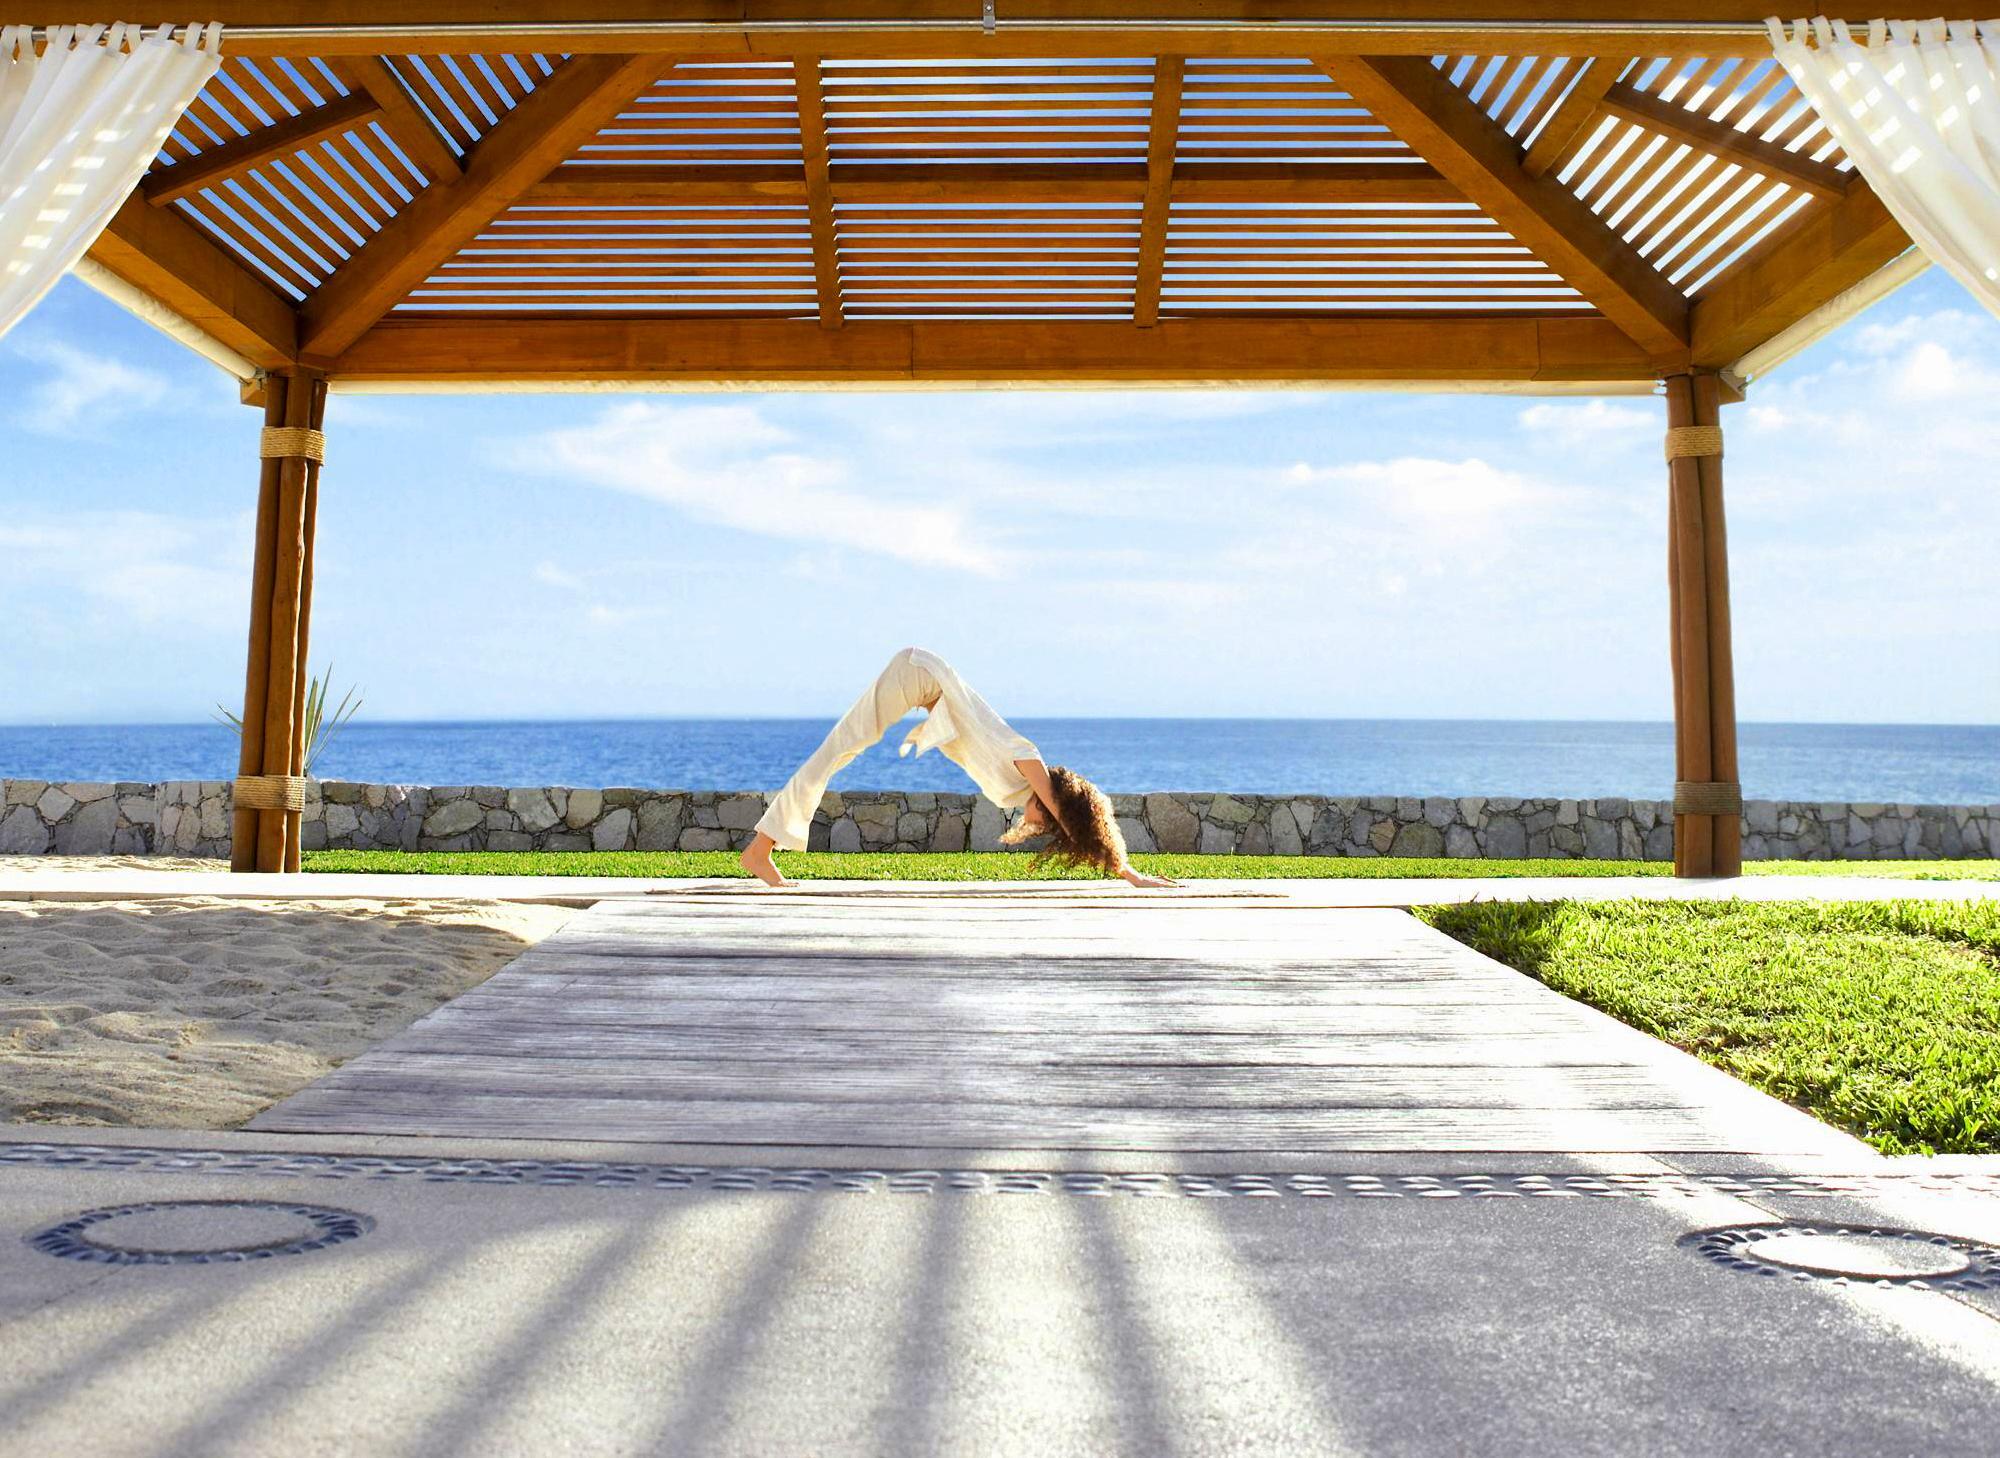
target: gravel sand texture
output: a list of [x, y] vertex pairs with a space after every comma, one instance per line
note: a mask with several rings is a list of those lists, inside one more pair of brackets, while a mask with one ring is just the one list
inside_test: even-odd
[[487, 977], [577, 913], [569, 907], [463, 900], [391, 901], [233, 901], [193, 895], [168, 899], [86, 902], [0, 902], [0, 1121], [209, 1129], [234, 1127]]

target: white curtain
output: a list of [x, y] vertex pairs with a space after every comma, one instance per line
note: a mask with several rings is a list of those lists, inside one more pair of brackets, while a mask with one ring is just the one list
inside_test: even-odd
[[51, 27], [38, 56], [33, 31], [25, 26], [0, 27], [0, 334], [4, 334], [81, 258], [132, 191], [186, 108], [219, 67], [220, 26], [190, 27], [178, 42], [165, 27], [147, 35], [134, 25]]
[[1797, 20], [1790, 35], [1776, 18], [1769, 22], [1776, 57], [1887, 209], [1929, 258], [1958, 279], [1996, 315], [2000, 317], [2000, 22], [1876, 21], [1869, 26], [1864, 44], [1857, 41], [1844, 21]]

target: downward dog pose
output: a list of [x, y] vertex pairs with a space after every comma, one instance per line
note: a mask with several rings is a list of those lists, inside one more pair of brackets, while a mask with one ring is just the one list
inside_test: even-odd
[[1061, 766], [1045, 766], [1035, 745], [1012, 729], [946, 662], [925, 650], [910, 648], [899, 652], [771, 802], [741, 858], [742, 866], [770, 886], [793, 885], [774, 864], [773, 849], [806, 850], [809, 825], [831, 778], [913, 708], [924, 707], [929, 713], [906, 737], [899, 752], [906, 755], [935, 748], [965, 770], [988, 800], [1005, 809], [1026, 807], [1020, 821], [1000, 839], [1007, 845], [1047, 837], [1035, 860], [1054, 859], [1075, 866], [1088, 865], [1142, 888], [1177, 884], [1133, 869], [1107, 796], [1087, 779]]

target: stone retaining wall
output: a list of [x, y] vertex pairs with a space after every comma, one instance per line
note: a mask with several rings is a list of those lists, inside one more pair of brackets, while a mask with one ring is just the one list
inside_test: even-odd
[[[1131, 849], [1202, 853], [1671, 859], [1671, 816], [1668, 802], [1490, 797], [1276, 797], [1158, 792], [1112, 797]], [[609, 789], [392, 786], [317, 781], [309, 785], [304, 822], [305, 848], [432, 850], [713, 850], [740, 847], [765, 807], [762, 793]], [[86, 784], [0, 779], [0, 854], [163, 854], [226, 857], [230, 848], [229, 784], [225, 781]], [[1750, 859], [1877, 859], [1984, 857], [2000, 853], [2000, 807], [1755, 801], [1746, 804], [1744, 853]], [[839, 851], [995, 850], [1008, 817], [977, 796], [923, 792], [836, 792], [828, 794], [810, 832], [812, 848]]]

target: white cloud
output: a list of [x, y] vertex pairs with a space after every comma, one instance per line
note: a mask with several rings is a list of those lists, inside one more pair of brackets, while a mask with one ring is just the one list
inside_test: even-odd
[[1975, 398], [1990, 401], [2000, 392], [2000, 373], [1955, 352], [1936, 340], [1926, 340], [1915, 344], [1892, 363], [1885, 382], [1890, 395], [1901, 403], [1918, 403]]
[[568, 591], [581, 591], [585, 588], [582, 579], [552, 562], [544, 561], [535, 565], [532, 575], [537, 582]]
[[1628, 404], [1617, 404], [1601, 399], [1593, 399], [1580, 403], [1538, 403], [1522, 410], [1518, 418], [1521, 427], [1532, 432], [1549, 435], [1564, 443], [1592, 442], [1596, 444], [1624, 437], [1635, 441], [1662, 431], [1665, 423], [1663, 414], [1657, 407], [1650, 409]]
[[638, 401], [609, 408], [591, 425], [548, 432], [521, 444], [509, 463], [561, 474], [672, 505], [693, 519], [770, 537], [845, 547], [925, 565], [996, 575], [1002, 566], [998, 552], [971, 540], [963, 511], [918, 500], [893, 500], [848, 488], [851, 472], [844, 459], [789, 449], [794, 439], [748, 405], [667, 406]]
[[9, 565], [8, 582], [30, 601], [62, 594], [119, 623], [239, 631], [247, 620], [251, 518], [199, 519], [131, 511], [88, 511], [0, 523], [0, 546]]
[[167, 378], [47, 336], [31, 336], [12, 341], [10, 352], [40, 368], [38, 378], [22, 393], [10, 414], [13, 423], [37, 434], [64, 435], [162, 405], [172, 392]]
[[1554, 493], [1520, 473], [1496, 467], [1477, 457], [1455, 462], [1421, 457], [1405, 457], [1387, 461], [1352, 463], [1322, 468], [1299, 462], [1283, 474], [1286, 482], [1296, 487], [1339, 487], [1345, 499], [1382, 507], [1394, 512], [1448, 522], [1507, 508], [1517, 508], [1550, 498]]

